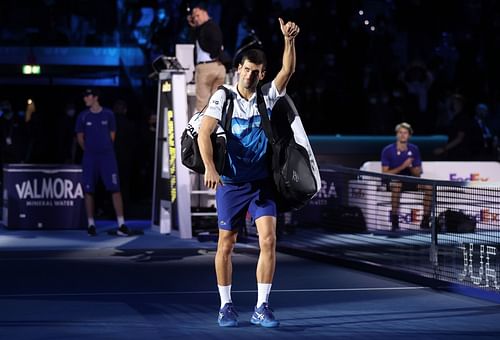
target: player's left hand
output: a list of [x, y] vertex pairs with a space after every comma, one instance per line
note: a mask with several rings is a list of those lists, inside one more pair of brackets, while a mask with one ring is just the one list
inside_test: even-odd
[[280, 25], [281, 30], [285, 38], [286, 39], [291, 40], [295, 38], [298, 34], [300, 30], [299, 26], [295, 24], [296, 23], [290, 21], [285, 24], [282, 18], [278, 18]]

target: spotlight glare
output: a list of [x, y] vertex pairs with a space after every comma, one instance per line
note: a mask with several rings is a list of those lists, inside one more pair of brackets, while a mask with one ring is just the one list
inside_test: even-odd
[[369, 23], [369, 20], [364, 20], [364, 24], [367, 25], [369, 25], [370, 21]]
[[38, 75], [41, 73], [41, 67], [40, 65], [36, 65], [24, 64], [26, 65], [22, 65], [22, 74], [27, 75], [35, 74]]
[[32, 74], [32, 66], [30, 65], [23, 65], [22, 69], [22, 73], [25, 74]]
[[364, 11], [363, 10], [359, 10], [359, 12], [358, 12], [360, 16], [363, 16], [364, 15]]
[[40, 74], [41, 70], [40, 65], [32, 65], [32, 73], [35, 74]]

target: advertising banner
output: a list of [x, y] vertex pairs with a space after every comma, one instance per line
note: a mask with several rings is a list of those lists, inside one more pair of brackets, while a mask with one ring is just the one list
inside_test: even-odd
[[[465, 162], [439, 161], [422, 161], [422, 168], [423, 172], [421, 177], [426, 179], [441, 180], [459, 182], [464, 182], [471, 186], [489, 184], [491, 187], [495, 185], [500, 186], [500, 163], [496, 162], [479, 162], [475, 161]], [[368, 161], [363, 164], [359, 170], [375, 172], [381, 172], [381, 165], [380, 161]]]
[[11, 164], [4, 166], [3, 191], [3, 223], [7, 228], [18, 229], [80, 229], [86, 227], [86, 219], [83, 189], [81, 183], [82, 171], [80, 166], [74, 165], [45, 165], [23, 164]]

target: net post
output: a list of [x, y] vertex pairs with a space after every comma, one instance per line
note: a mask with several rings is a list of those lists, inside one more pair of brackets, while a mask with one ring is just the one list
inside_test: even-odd
[[[431, 206], [431, 236], [430, 255], [430, 261], [435, 269], [438, 267], [438, 232], [438, 226], [436, 222], [436, 213], [437, 195], [436, 190], [437, 192], [437, 187], [435, 183], [432, 183]], [[436, 276], [436, 270], [435, 273]]]

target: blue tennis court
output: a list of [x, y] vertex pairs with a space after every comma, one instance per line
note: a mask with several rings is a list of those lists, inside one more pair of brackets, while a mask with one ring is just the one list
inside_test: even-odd
[[293, 338], [385, 339], [389, 337], [400, 339], [498, 339], [500, 335], [500, 306], [494, 302], [438, 290], [324, 262], [315, 261], [280, 252], [270, 303], [282, 325], [276, 329], [264, 329], [249, 322], [256, 299], [255, 268], [258, 253], [255, 242], [238, 243], [234, 257], [233, 301], [239, 313], [239, 327], [232, 329], [220, 328], [216, 321], [219, 302], [213, 265], [216, 244], [212, 241], [182, 240], [176, 237], [161, 235], [146, 228], [144, 235], [122, 238], [108, 235], [102, 230], [96, 238], [89, 238], [83, 231], [0, 231], [0, 268], [2, 275], [0, 282], [0, 339], [147, 339], [191, 338], [220, 339], [230, 337], [245, 338]]

